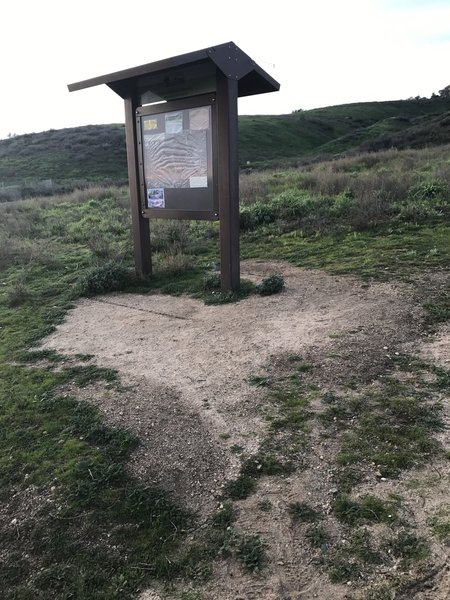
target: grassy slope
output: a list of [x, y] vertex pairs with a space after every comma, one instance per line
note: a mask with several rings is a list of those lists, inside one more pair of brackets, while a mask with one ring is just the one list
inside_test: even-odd
[[127, 179], [124, 125], [97, 125], [57, 130], [51, 130], [37, 134], [27, 134], [0, 141], [0, 182], [5, 185], [26, 184], [37, 180], [50, 179], [60, 183], [78, 181], [101, 182], [107, 180], [119, 181]]
[[286, 158], [303, 157], [346, 151], [357, 146], [368, 137], [383, 135], [390, 132], [409, 128], [415, 118], [436, 113], [450, 111], [450, 101], [441, 99], [429, 100], [409, 100], [385, 102], [359, 103], [315, 109], [287, 115], [264, 117], [244, 116], [240, 118], [240, 153], [241, 163], [252, 162], [261, 162]]
[[[448, 139], [450, 124], [448, 116], [450, 109], [450, 99], [432, 99], [363, 103], [358, 103], [317, 109], [279, 116], [241, 116], [239, 120], [241, 165], [259, 165], [344, 152], [364, 144], [370, 150], [369, 142], [374, 144], [374, 149], [382, 149], [393, 145], [400, 147], [424, 145], [431, 143], [444, 143]], [[124, 129], [122, 125], [102, 125], [50, 131], [20, 136], [0, 141], [0, 185], [32, 184], [39, 180], [51, 179], [59, 184], [69, 184], [75, 181], [82, 182], [123, 181], [127, 179], [127, 173], [124, 138]]]

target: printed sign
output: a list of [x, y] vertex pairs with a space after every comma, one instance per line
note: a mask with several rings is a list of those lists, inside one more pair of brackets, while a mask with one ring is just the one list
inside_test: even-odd
[[158, 188], [152, 188], [147, 191], [148, 208], [165, 208], [165, 198], [164, 189]]
[[[165, 209], [169, 211], [198, 212], [213, 212], [214, 203], [212, 133], [212, 110], [210, 105], [194, 107], [190, 108], [164, 111], [162, 106], [156, 110], [140, 117], [140, 147], [142, 151], [142, 164], [141, 179], [145, 209]], [[155, 216], [164, 217], [163, 211], [155, 211]]]

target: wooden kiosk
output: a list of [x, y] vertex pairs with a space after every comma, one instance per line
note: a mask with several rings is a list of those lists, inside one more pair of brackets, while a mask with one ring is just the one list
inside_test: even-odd
[[237, 97], [277, 91], [280, 85], [233, 43], [224, 44], [68, 85], [70, 92], [103, 84], [107, 85], [124, 99], [127, 155], [132, 218], [135, 264], [137, 273], [143, 276], [152, 273], [149, 218], [194, 219], [219, 219], [220, 227], [221, 283], [222, 290], [238, 289], [240, 281], [239, 237], [239, 185]]

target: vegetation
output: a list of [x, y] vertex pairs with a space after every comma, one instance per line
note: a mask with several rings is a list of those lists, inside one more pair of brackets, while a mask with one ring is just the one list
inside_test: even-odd
[[[224, 297], [219, 289], [217, 223], [157, 222], [152, 229], [155, 275], [144, 282], [133, 277], [128, 197], [124, 188], [80, 189], [72, 194], [7, 202], [0, 205], [0, 470], [2, 561], [0, 577], [5, 595], [15, 600], [59, 598], [131, 598], [152, 579], [171, 581], [181, 576], [198, 582], [209, 575], [213, 558], [232, 556], [251, 574], [264, 567], [266, 544], [259, 536], [239, 531], [235, 523], [236, 505], [256, 491], [262, 477], [282, 477], [310, 464], [308, 449], [313, 428], [336, 444], [336, 454], [328, 458], [337, 480], [329, 515], [299, 499], [286, 509], [291, 525], [303, 533], [317, 562], [334, 582], [362, 581], [382, 565], [407, 577], [412, 564], [426, 565], [431, 543], [416, 533], [400, 498], [354, 493], [366, 474], [391, 480], [406, 470], [444, 455], [435, 435], [443, 426], [441, 398], [450, 388], [449, 372], [407, 356], [396, 355], [376, 386], [357, 386], [349, 380], [344, 394], [321, 389], [321, 369], [300, 356], [287, 356], [284, 365], [256, 374], [248, 383], [267, 391], [268, 434], [256, 456], [242, 456], [241, 476], [225, 488], [223, 507], [200, 531], [192, 526], [194, 518], [159, 489], [143, 486], [126, 470], [130, 454], [139, 441], [128, 432], [107, 427], [94, 407], [61, 394], [61, 387], [70, 382], [80, 386], [101, 380], [111, 387], [120, 385], [116, 372], [85, 365], [68, 366], [57, 353], [28, 352], [30, 346], [53, 330], [79, 296], [121, 289], [151, 293], [190, 294], [209, 302], [236, 300], [262, 289], [279, 291], [284, 281], [274, 276], [256, 286], [244, 281], [237, 296]], [[242, 174], [242, 257], [275, 258], [333, 273], [350, 273], [365, 280], [413, 279], [426, 272], [448, 273], [450, 261], [450, 146], [368, 153], [293, 169]], [[446, 283], [426, 294], [424, 327], [429, 330], [449, 318], [450, 289]], [[429, 536], [448, 541], [448, 506], [437, 508], [429, 522]], [[426, 104], [418, 100], [413, 118], [419, 117]], [[269, 502], [259, 504], [261, 512], [272, 510]], [[341, 109], [343, 136], [346, 113]], [[326, 118], [319, 110], [314, 118]]]
[[[446, 93], [429, 99], [421, 98], [389, 102], [358, 103], [304, 111], [295, 111], [290, 115], [268, 116], [243, 116], [239, 117], [240, 153], [241, 168], [246, 169], [294, 166], [329, 156], [345, 153], [385, 150], [391, 148], [417, 148], [448, 143], [450, 127], [450, 99]], [[0, 141], [0, 202], [33, 196], [52, 195], [97, 184], [124, 184], [128, 178], [126, 158], [124, 125], [113, 124], [72, 128], [10, 137]]]

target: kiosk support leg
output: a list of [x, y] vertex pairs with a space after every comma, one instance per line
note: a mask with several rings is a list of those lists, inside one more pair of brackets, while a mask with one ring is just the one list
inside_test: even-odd
[[132, 225], [135, 265], [137, 275], [141, 277], [151, 274], [152, 270], [150, 236], [149, 220], [142, 216], [139, 191], [138, 161], [137, 154], [136, 117], [135, 113], [137, 105], [134, 97], [131, 96], [125, 99], [125, 121], [127, 156]]
[[240, 282], [239, 226], [239, 175], [238, 152], [238, 121], [237, 112], [238, 84], [237, 80], [230, 79], [218, 72], [217, 79], [217, 97], [218, 145], [218, 183], [220, 235], [221, 275], [221, 287], [223, 291], [235, 290], [239, 288]]

